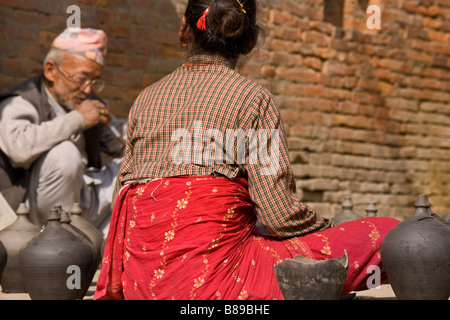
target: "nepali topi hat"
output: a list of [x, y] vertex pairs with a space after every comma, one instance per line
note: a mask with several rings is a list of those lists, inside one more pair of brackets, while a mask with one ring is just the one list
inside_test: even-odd
[[105, 59], [107, 51], [107, 37], [104, 31], [90, 28], [66, 28], [60, 35], [56, 37], [52, 44], [52, 47], [67, 51], [73, 53], [94, 61], [103, 66], [105, 65]]

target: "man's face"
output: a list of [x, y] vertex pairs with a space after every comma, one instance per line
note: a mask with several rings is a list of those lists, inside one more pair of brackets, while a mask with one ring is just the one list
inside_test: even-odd
[[47, 75], [46, 73], [47, 80], [51, 81], [51, 86], [50, 90], [53, 94], [59, 104], [69, 110], [73, 110], [77, 106], [83, 101], [89, 98], [94, 94], [95, 86], [89, 81], [99, 79], [102, 73], [102, 66], [93, 61], [77, 55], [66, 52], [64, 53], [64, 57], [60, 63], [56, 63], [53, 61], [48, 62], [52, 79], [48, 79]]

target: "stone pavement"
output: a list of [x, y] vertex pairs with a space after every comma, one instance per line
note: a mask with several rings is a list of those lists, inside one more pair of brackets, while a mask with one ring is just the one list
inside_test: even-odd
[[[377, 289], [372, 289], [364, 291], [356, 292], [356, 296], [352, 299], [359, 300], [396, 300], [395, 295], [390, 285], [386, 284], [381, 286]], [[28, 294], [24, 293], [11, 293], [7, 294], [7, 293], [0, 292], [0, 300], [31, 300]], [[96, 282], [98, 278], [100, 270], [97, 270], [92, 283], [86, 295], [83, 300], [92, 300], [95, 290], [96, 286]]]

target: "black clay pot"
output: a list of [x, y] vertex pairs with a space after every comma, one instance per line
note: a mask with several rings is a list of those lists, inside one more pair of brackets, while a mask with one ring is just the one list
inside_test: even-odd
[[450, 212], [449, 212], [443, 216], [444, 219], [448, 221], [450, 221]]
[[446, 225], [449, 229], [450, 227], [450, 219], [448, 219], [444, 216], [442, 217], [438, 215], [431, 210], [431, 208], [429, 208], [429, 212], [432, 217]]
[[276, 278], [281, 291], [286, 300], [338, 300], [342, 293], [348, 272], [348, 257], [346, 251], [344, 256], [336, 259], [320, 260], [314, 260], [298, 255], [291, 259], [286, 259], [274, 266]]
[[96, 263], [96, 268], [100, 263], [102, 256], [102, 246], [104, 238], [102, 233], [92, 224], [88, 221], [82, 217], [82, 211], [78, 203], [75, 203], [71, 209], [70, 213], [71, 225], [77, 228], [87, 236], [96, 251], [97, 256]]
[[19, 253], [19, 266], [28, 293], [33, 300], [69, 300], [82, 299], [90, 284], [90, 275], [94, 261], [92, 253], [89, 247], [74, 234], [63, 227], [60, 222], [60, 216], [57, 209], [52, 209], [48, 219], [48, 223], [44, 229], [21, 249]]
[[365, 210], [366, 212], [366, 217], [373, 217], [377, 216], [378, 210], [376, 207], [376, 203], [374, 202], [369, 202], [368, 205]]
[[342, 211], [334, 217], [332, 219], [333, 222], [337, 225], [347, 222], [356, 220], [364, 218], [353, 211], [353, 205], [352, 201], [350, 197], [345, 197], [342, 206]]
[[397, 298], [401, 300], [447, 300], [450, 296], [450, 228], [430, 214], [430, 204], [426, 195], [419, 195], [415, 204], [416, 209], [413, 215], [399, 224], [386, 235], [381, 247], [381, 258], [390, 283]]
[[1, 231], [0, 232], [0, 240], [6, 248], [8, 258], [1, 280], [2, 292], [7, 293], [26, 293], [26, 291], [22, 277], [19, 269], [18, 258], [18, 254], [21, 248], [37, 234], [38, 234], [41, 229], [29, 221], [28, 215], [29, 211], [23, 202], [16, 211], [17, 217], [14, 223], [10, 225]]
[[[91, 272], [90, 270], [88, 283], [91, 283], [97, 269], [96, 261], [98, 260], [98, 254], [90, 240], [88, 236], [83, 232], [75, 226], [72, 225], [68, 212], [61, 210], [60, 214], [61, 220], [61, 226], [75, 235], [90, 249], [94, 263], [92, 265]], [[84, 291], [83, 296], [87, 293]], [[86, 290], [89, 289], [87, 285]]]
[[1, 241], [0, 242], [0, 279], [1, 279], [4, 269], [6, 265], [7, 259], [7, 253], [6, 249]]

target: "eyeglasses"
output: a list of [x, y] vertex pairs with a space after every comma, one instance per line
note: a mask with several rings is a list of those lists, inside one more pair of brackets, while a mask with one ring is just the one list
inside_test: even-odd
[[65, 77], [70, 81], [76, 85], [77, 85], [80, 90], [84, 89], [90, 85], [92, 90], [95, 92], [101, 92], [104, 88], [105, 84], [103, 80], [99, 80], [97, 79], [93, 80], [88, 78], [76, 75], [72, 75], [68, 74], [65, 72], [55, 63], [56, 69]]

